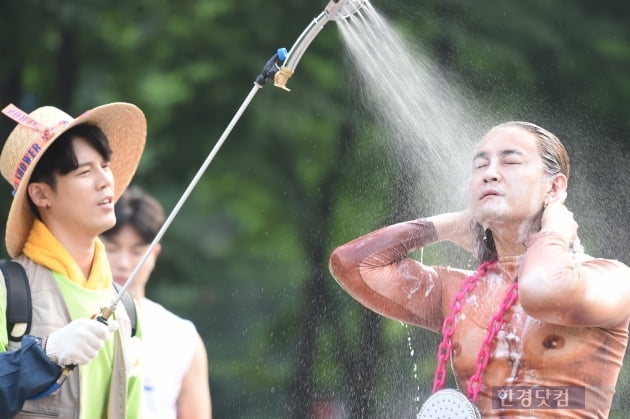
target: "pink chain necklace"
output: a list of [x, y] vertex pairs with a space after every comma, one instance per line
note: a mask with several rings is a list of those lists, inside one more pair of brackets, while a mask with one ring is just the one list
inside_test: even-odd
[[[467, 277], [463, 282], [461, 291], [455, 295], [450, 304], [451, 312], [444, 320], [442, 330], [443, 337], [438, 349], [438, 362], [434, 378], [433, 393], [444, 388], [447, 374], [447, 364], [452, 352], [452, 344], [451, 339], [455, 331], [455, 317], [461, 310], [467, 296], [476, 286], [480, 278], [488, 274], [496, 265], [499, 261], [495, 260], [480, 265], [475, 273]], [[468, 398], [476, 403], [482, 384], [481, 377], [490, 359], [493, 340], [504, 324], [505, 313], [511, 308], [518, 297], [518, 282], [514, 281], [508, 289], [497, 312], [490, 320], [488, 326], [488, 333], [482, 344], [476, 359], [476, 369], [475, 373], [468, 382], [467, 391]]]

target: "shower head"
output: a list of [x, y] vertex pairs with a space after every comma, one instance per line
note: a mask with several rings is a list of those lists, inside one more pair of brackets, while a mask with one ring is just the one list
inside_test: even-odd
[[347, 19], [369, 4], [369, 0], [330, 0], [324, 11], [320, 13], [302, 33], [298, 38], [287, 54], [283, 64], [274, 77], [274, 85], [285, 90], [290, 90], [286, 87], [286, 83], [293, 73], [299, 61], [306, 50], [313, 40], [319, 33], [327, 22], [331, 20], [336, 21], [342, 21]]
[[367, 0], [331, 0], [324, 10], [329, 14], [329, 19], [337, 21], [346, 19], [358, 11], [366, 5]]

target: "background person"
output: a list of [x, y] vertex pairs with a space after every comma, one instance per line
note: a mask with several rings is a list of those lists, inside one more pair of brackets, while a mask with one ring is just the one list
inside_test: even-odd
[[[39, 346], [26, 336], [24, 342], [29, 353], [19, 358], [17, 365], [8, 365], [1, 356], [2, 368], [13, 368], [12, 373], [2, 376], [0, 392], [3, 402], [13, 402], [8, 398], [30, 376], [38, 373], [31, 363], [23, 362], [29, 356], [45, 354], [49, 360], [61, 366], [79, 365], [79, 370], [70, 374], [65, 382], [54, 395], [26, 401], [16, 417], [41, 418], [139, 418], [141, 383], [139, 378], [128, 373], [131, 369], [124, 355], [131, 341], [131, 324], [124, 307], [120, 305], [106, 325], [90, 317], [99, 314], [99, 309], [110, 305], [115, 295], [105, 249], [98, 236], [115, 224], [114, 203], [126, 188], [135, 172], [145, 144], [146, 122], [143, 113], [133, 104], [113, 103], [95, 108], [75, 118], [52, 106], [41, 107], [28, 114], [10, 104], [2, 112], [18, 123], [5, 142], [0, 157], [0, 170], [13, 189], [13, 197], [7, 221], [5, 240], [8, 254], [24, 267], [29, 281], [32, 306], [31, 335], [39, 338]], [[21, 352], [21, 342], [8, 341], [4, 313], [8, 302], [0, 298], [0, 350]], [[16, 413], [12, 407], [2, 417], [11, 417]], [[6, 296], [2, 277], [0, 292]]]
[[[343, 288], [363, 305], [382, 315], [417, 325], [445, 335], [440, 347], [434, 389], [441, 388], [450, 356], [458, 385], [478, 406], [483, 417], [607, 417], [627, 344], [630, 315], [630, 268], [617, 261], [590, 257], [580, 251], [576, 222], [564, 203], [569, 172], [569, 158], [564, 147], [555, 135], [532, 123], [508, 122], [491, 129], [478, 145], [472, 161], [469, 209], [401, 223], [382, 228], [334, 249], [330, 259], [331, 272]], [[476, 254], [482, 264], [476, 273], [443, 266], [427, 266], [409, 257], [410, 252], [446, 239]], [[531, 405], [515, 396], [529, 392]], [[542, 410], [543, 402], [552, 408]]]
[[[207, 355], [204, 344], [193, 323], [176, 315], [157, 303], [145, 297], [145, 289], [162, 247], [157, 243], [128, 289], [136, 300], [142, 315], [142, 365], [144, 384], [144, 414], [151, 418], [203, 419], [211, 417], [211, 401], [209, 384]], [[116, 204], [116, 225], [102, 235], [116, 283], [124, 284], [153, 241], [165, 220], [163, 208], [156, 199], [145, 193], [139, 187], [131, 186]], [[165, 345], [165, 336], [169, 343]]]

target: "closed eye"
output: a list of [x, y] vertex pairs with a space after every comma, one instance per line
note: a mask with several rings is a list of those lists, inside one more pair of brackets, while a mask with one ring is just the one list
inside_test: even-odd
[[474, 161], [473, 162], [473, 169], [480, 169], [488, 166], [489, 165], [489, 161], [484, 159], [478, 159]]

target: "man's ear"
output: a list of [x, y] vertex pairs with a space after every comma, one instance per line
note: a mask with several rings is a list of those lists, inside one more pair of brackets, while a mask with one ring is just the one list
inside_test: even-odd
[[545, 208], [548, 204], [557, 200], [561, 200], [563, 203], [566, 198], [566, 192], [568, 184], [567, 178], [564, 174], [560, 173], [555, 175], [551, 181], [547, 192], [544, 201]]
[[39, 208], [45, 208], [51, 204], [50, 199], [50, 188], [45, 184], [41, 182], [33, 182], [27, 186], [27, 191], [30, 198], [33, 203]]

